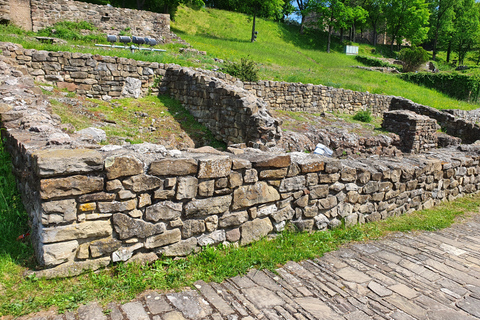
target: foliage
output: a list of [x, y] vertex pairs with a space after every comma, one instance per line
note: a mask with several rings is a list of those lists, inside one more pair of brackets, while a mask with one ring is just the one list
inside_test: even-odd
[[373, 45], [376, 46], [377, 44], [377, 35], [381, 32], [384, 25], [384, 20], [385, 16], [384, 9], [386, 0], [365, 0], [362, 5], [364, 9], [368, 12], [367, 20], [368, 24], [372, 29], [373, 33]]
[[417, 44], [426, 38], [428, 30], [429, 30], [427, 26], [430, 13], [429, 14], [428, 6], [425, 2], [425, 0], [387, 0], [384, 8], [387, 25], [387, 34], [390, 36], [392, 52], [395, 41], [401, 43], [402, 39], [404, 38], [410, 41], [414, 44]]
[[467, 75], [453, 72], [451, 73], [407, 73], [401, 75], [402, 79], [437, 90], [444, 93], [453, 98], [474, 102], [478, 101], [480, 96], [480, 75]]
[[363, 111], [359, 111], [353, 116], [353, 120], [356, 120], [361, 122], [370, 123], [372, 120], [371, 112], [369, 110], [365, 110]]
[[387, 62], [371, 57], [359, 55], [356, 55], [355, 58], [358, 61], [366, 65], [374, 67], [383, 67], [394, 68], [398, 70], [401, 70], [401, 66], [397, 65], [391, 64]]
[[437, 48], [440, 38], [445, 36], [449, 34], [453, 31], [453, 20], [455, 16], [454, 7], [459, 4], [459, 0], [427, 0], [429, 6], [430, 14], [430, 23], [429, 38], [433, 40], [433, 54], [432, 59], [436, 61]]
[[466, 54], [471, 50], [472, 50], [479, 35], [479, 12], [474, 0], [461, 0], [455, 11], [454, 28], [453, 34], [451, 40], [451, 44], [454, 50], [458, 55], [458, 59], [459, 65], [463, 65]]
[[[38, 31], [38, 35], [40, 36], [55, 37], [67, 40], [78, 40], [88, 42], [100, 42], [104, 41], [105, 36], [102, 34], [95, 34], [96, 29], [91, 23], [84, 21], [77, 22], [65, 21], [61, 21], [56, 23], [52, 26], [50, 26]], [[85, 35], [82, 34], [81, 30], [87, 30], [92, 31]]]
[[429, 56], [427, 51], [421, 47], [417, 47], [414, 45], [410, 48], [405, 48], [401, 50], [399, 54], [399, 58], [404, 64], [403, 68], [404, 72], [409, 72], [414, 71], [422, 64], [428, 61]]
[[259, 80], [257, 64], [252, 60], [248, 58], [241, 58], [241, 62], [226, 62], [221, 70], [224, 72], [238, 78], [243, 81], [250, 82], [255, 82]]

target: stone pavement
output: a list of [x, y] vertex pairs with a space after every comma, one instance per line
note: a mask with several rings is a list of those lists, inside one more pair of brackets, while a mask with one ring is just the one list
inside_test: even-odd
[[350, 245], [338, 251], [327, 254], [321, 258], [298, 263], [290, 262], [277, 270], [277, 274], [267, 271], [251, 270], [247, 275], [234, 277], [220, 284], [200, 282], [195, 283], [196, 290], [187, 290], [182, 292], [162, 294], [151, 292], [134, 301], [121, 305], [111, 304], [104, 310], [96, 303], [81, 307], [78, 312], [55, 316], [30, 318], [37, 320], [128, 320], [233, 319], [245, 320], [256, 319], [284, 319], [288, 320], [321, 319], [345, 319], [349, 320], [382, 319], [408, 320], [413, 319], [480, 319], [480, 215], [476, 215], [466, 222], [438, 232], [395, 234], [381, 240]]

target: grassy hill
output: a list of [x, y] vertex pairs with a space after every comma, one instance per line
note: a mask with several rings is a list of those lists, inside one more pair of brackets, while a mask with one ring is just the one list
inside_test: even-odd
[[[197, 49], [204, 50], [218, 58], [229, 60], [239, 60], [243, 57], [249, 57], [260, 64], [260, 79], [281, 81], [320, 84], [360, 91], [406, 97], [416, 102], [441, 109], [464, 109], [468, 110], [478, 108], [480, 105], [458, 101], [436, 91], [405, 82], [394, 75], [362, 70], [350, 67], [359, 64], [352, 56], [347, 56], [343, 53], [344, 47], [338, 41], [333, 44], [333, 53], [326, 54], [326, 35], [322, 32], [311, 30], [305, 35], [299, 35], [299, 27], [257, 19], [258, 40], [254, 43], [249, 42], [252, 22], [250, 17], [242, 14], [207, 8], [196, 10], [186, 7], [180, 7], [175, 20], [172, 24], [172, 30]], [[363, 54], [372, 52], [373, 47], [361, 44], [359, 52]]]

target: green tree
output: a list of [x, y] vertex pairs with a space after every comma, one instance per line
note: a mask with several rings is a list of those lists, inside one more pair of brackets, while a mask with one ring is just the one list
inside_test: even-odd
[[251, 37], [251, 42], [254, 42], [256, 38], [256, 19], [258, 16], [263, 17], [274, 17], [283, 10], [284, 0], [240, 0], [241, 3], [238, 11], [245, 13], [249, 15], [253, 16], [252, 32]]
[[431, 36], [430, 37], [433, 41], [433, 54], [432, 59], [436, 60], [437, 51], [440, 35], [446, 35], [450, 34], [453, 30], [453, 20], [455, 16], [454, 7], [458, 5], [459, 0], [428, 0], [430, 13], [430, 32]]
[[314, 10], [319, 18], [318, 23], [320, 28], [328, 28], [327, 54], [331, 52], [331, 36], [334, 30], [343, 30], [350, 27], [355, 19], [358, 19], [366, 16], [366, 11], [358, 6], [350, 7], [348, 1], [333, 0], [320, 0], [315, 3], [315, 8]]
[[397, 40], [399, 48], [403, 38], [405, 38], [415, 44], [419, 43], [426, 38], [429, 29], [427, 26], [430, 13], [428, 9], [428, 4], [425, 3], [425, 0], [388, 0], [384, 8], [385, 15], [387, 23], [387, 33], [391, 39], [391, 50], [393, 51], [394, 42]]
[[459, 4], [455, 8], [454, 29], [451, 40], [452, 49], [458, 54], [458, 61], [459, 65], [463, 65], [466, 54], [473, 49], [478, 38], [479, 30], [479, 13], [478, 8], [475, 4], [475, 0], [460, 0]]
[[377, 45], [378, 34], [383, 26], [385, 25], [385, 18], [384, 9], [386, 0], [365, 0], [361, 6], [368, 12], [367, 21], [369, 27], [371, 27], [373, 35], [373, 46]]
[[296, 2], [297, 6], [296, 12], [301, 16], [300, 34], [304, 34], [304, 27], [306, 18], [311, 11], [316, 1], [317, 0], [291, 0], [291, 2]]

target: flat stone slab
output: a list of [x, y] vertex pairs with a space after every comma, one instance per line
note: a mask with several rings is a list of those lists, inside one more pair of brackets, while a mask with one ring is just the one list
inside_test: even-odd
[[300, 306], [317, 319], [332, 320], [340, 320], [344, 318], [337, 314], [329, 307], [325, 303], [318, 299], [310, 297], [302, 298], [295, 299], [295, 302], [299, 304]]
[[470, 297], [468, 297], [464, 299], [457, 302], [456, 305], [463, 310], [468, 313], [476, 317], [480, 318], [480, 300]]
[[195, 291], [186, 291], [186, 292], [167, 294], [166, 297], [177, 309], [181, 311], [186, 318], [195, 320], [203, 318], [211, 314], [212, 312], [211, 308], [208, 302]]
[[244, 289], [243, 291], [248, 300], [250, 300], [257, 308], [262, 309], [267, 309], [284, 304], [286, 302], [281, 299], [278, 295], [271, 291], [265, 288], [256, 286], [258, 287], [253, 287]]

